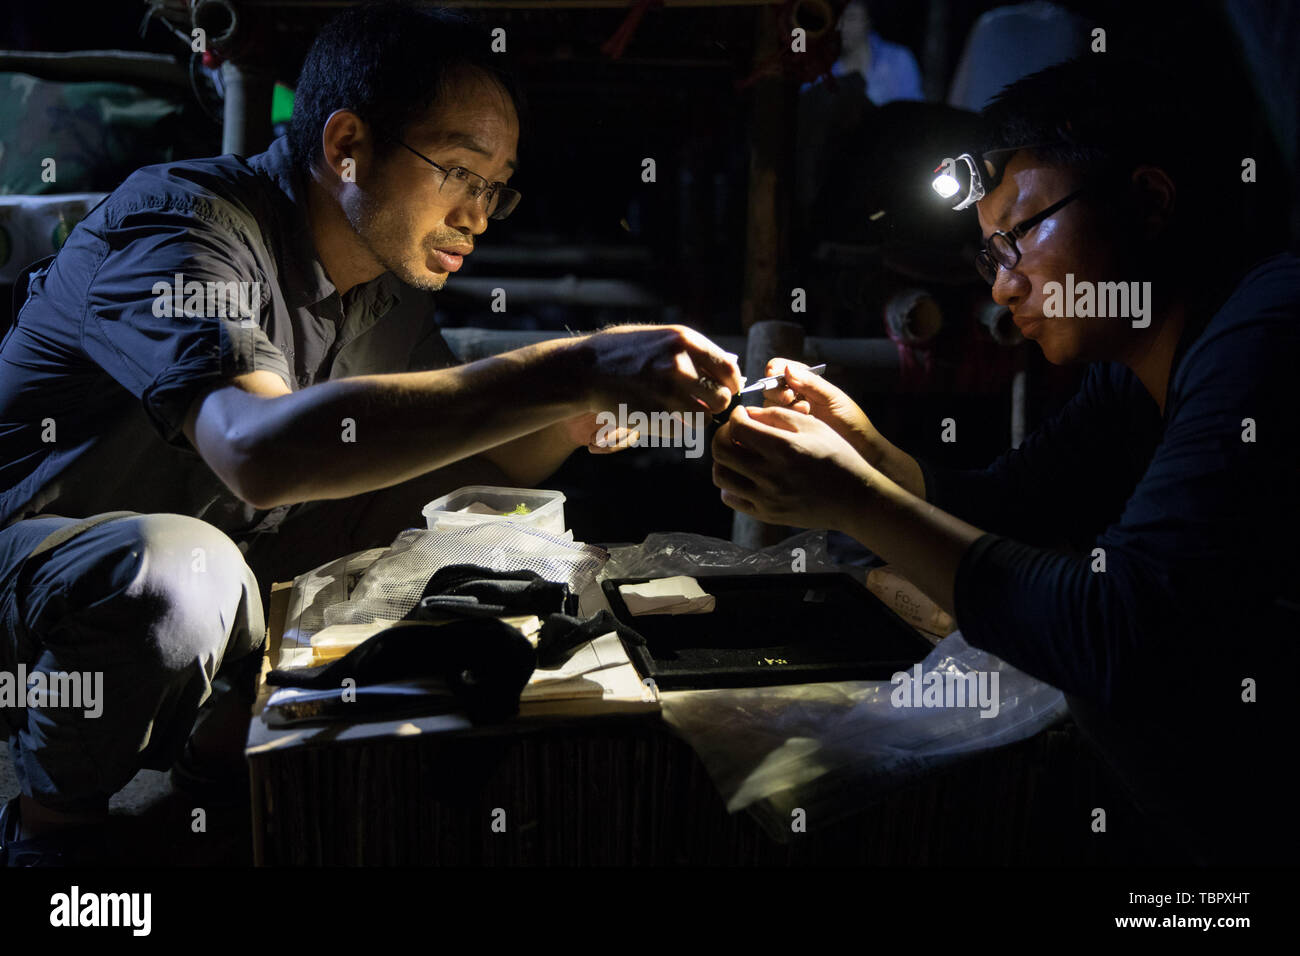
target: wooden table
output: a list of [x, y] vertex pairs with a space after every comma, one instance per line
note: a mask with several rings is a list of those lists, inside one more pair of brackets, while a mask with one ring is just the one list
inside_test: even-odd
[[[728, 814], [711, 780], [691, 748], [654, 711], [640, 714], [519, 719], [503, 725], [442, 733], [415, 733], [356, 740], [319, 736], [306, 745], [287, 745], [251, 753], [255, 862], [266, 865], [755, 865], [844, 864], [897, 865], [1115, 862], [1115, 841], [1098, 840], [1087, 825], [1092, 806], [1108, 806], [1112, 831], [1127, 824], [1119, 802], [1069, 722], [1014, 745], [982, 754], [899, 787], [844, 820], [809, 821], [808, 831], [774, 841], [748, 813]], [[263, 679], [275, 661], [289, 589], [278, 585], [271, 598], [271, 627], [257, 707], [259, 715], [270, 690]]]

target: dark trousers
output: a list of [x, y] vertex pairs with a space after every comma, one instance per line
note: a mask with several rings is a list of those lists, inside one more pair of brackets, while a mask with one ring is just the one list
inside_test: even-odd
[[[348, 553], [389, 544], [403, 529], [422, 525], [420, 509], [432, 499], [469, 483], [504, 484], [501, 473], [485, 461], [472, 459], [390, 488], [354, 497], [296, 505], [277, 529], [238, 543], [213, 526], [189, 515], [121, 513], [100, 521], [50, 516], [20, 521], [0, 531], [0, 615], [6, 631], [0, 643], [0, 682], [8, 680], [9, 701], [0, 683], [0, 717], [23, 792], [44, 805], [67, 811], [97, 811], [143, 767], [166, 770], [179, 755], [204, 705], [250, 679], [249, 656], [262, 647], [266, 626], [264, 610], [271, 586]], [[59, 696], [27, 693], [42, 686], [59, 689]]]

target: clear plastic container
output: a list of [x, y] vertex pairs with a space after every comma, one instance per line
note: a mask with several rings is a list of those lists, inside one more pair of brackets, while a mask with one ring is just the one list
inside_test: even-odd
[[[566, 530], [563, 506], [566, 497], [562, 492], [550, 490], [524, 489], [493, 486], [465, 486], [431, 502], [421, 510], [430, 530], [457, 528], [486, 521], [505, 522], [521, 522], [551, 534], [564, 537]], [[486, 505], [492, 513], [473, 513], [464, 510], [474, 505]]]

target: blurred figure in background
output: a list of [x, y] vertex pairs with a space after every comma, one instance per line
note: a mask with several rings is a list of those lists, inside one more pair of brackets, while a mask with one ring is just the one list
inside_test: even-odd
[[864, 0], [853, 0], [845, 7], [838, 26], [842, 41], [841, 55], [832, 68], [833, 76], [842, 77], [857, 73], [865, 80], [867, 97], [877, 106], [898, 100], [923, 100], [920, 70], [913, 54], [907, 47], [886, 40], [872, 30], [869, 11]]

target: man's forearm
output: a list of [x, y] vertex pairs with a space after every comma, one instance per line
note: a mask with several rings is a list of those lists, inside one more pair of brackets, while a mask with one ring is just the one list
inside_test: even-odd
[[479, 456], [494, 464], [504, 472], [512, 483], [521, 487], [533, 487], [551, 476], [570, 455], [580, 446], [570, 435], [563, 422], [558, 422], [485, 451]]
[[863, 486], [858, 500], [846, 503], [840, 530], [860, 541], [898, 570], [945, 610], [955, 615], [954, 592], [956, 574], [966, 550], [983, 534], [981, 530], [929, 504], [885, 475], [877, 472]]
[[923, 474], [917, 460], [892, 444], [885, 450], [876, 468], [902, 488], [923, 501], [927, 499]]
[[[568, 341], [539, 343], [512, 353], [445, 370], [359, 377], [327, 382], [287, 396], [248, 399], [262, 404], [252, 418], [256, 423], [243, 441], [250, 459], [259, 462], [252, 485], [258, 506], [351, 496], [395, 484], [542, 429], [586, 410], [587, 399], [574, 383], [584, 380], [579, 357]], [[517, 400], [501, 401], [506, 394]]]

